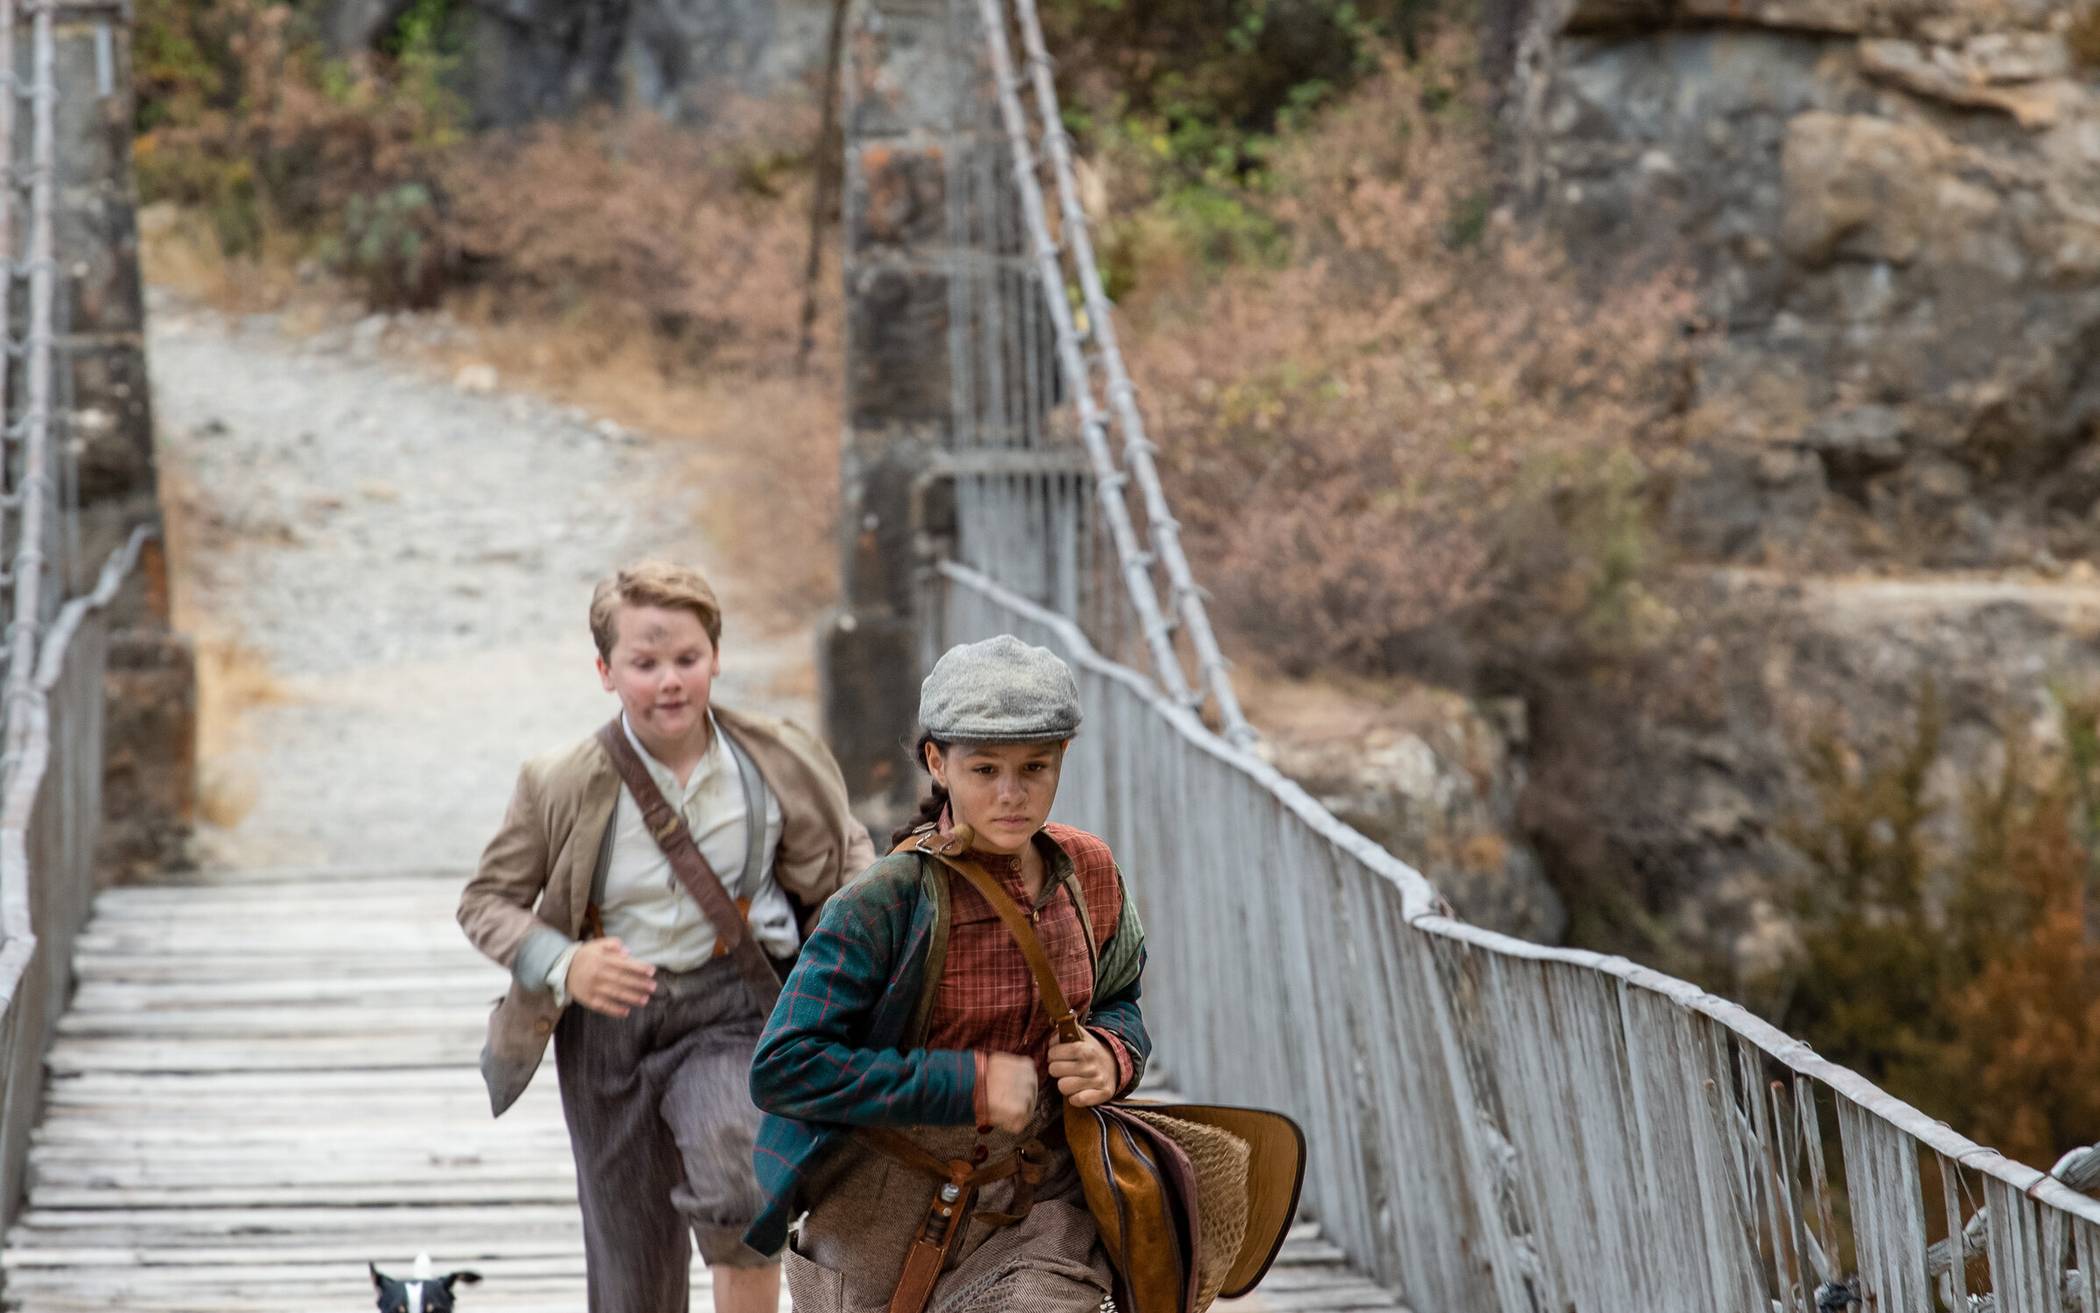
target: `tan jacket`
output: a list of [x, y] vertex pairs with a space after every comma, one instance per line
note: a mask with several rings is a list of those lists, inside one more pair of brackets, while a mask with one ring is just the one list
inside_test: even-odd
[[[555, 955], [580, 936], [606, 831], [622, 786], [594, 736], [568, 748], [532, 760], [522, 768], [507, 815], [462, 894], [457, 916], [467, 936], [484, 954], [514, 972], [512, 985], [491, 1016], [481, 1067], [495, 1114], [500, 1116], [527, 1087], [543, 1056], [562, 1009], [541, 983]], [[784, 720], [738, 712], [716, 705], [716, 722], [747, 754], [781, 805], [783, 826], [774, 861], [774, 878], [803, 914], [806, 931], [825, 899], [876, 859], [866, 828], [852, 816], [840, 771], [828, 749], [810, 733]]]

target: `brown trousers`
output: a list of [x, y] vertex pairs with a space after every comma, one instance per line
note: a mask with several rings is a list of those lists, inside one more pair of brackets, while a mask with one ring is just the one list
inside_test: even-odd
[[[1112, 1292], [1112, 1273], [1063, 1140], [1046, 1138], [1050, 1153], [1033, 1209], [1021, 1223], [998, 1229], [974, 1220], [933, 1292], [927, 1313], [1093, 1313]], [[896, 1286], [906, 1248], [936, 1189], [931, 1177], [849, 1144], [837, 1179], [821, 1192], [784, 1259], [785, 1273], [796, 1313], [883, 1313]], [[905, 1132], [938, 1157], [969, 1159], [980, 1138], [968, 1127], [928, 1127]], [[1000, 1212], [1011, 1203], [1016, 1181], [991, 1183], [978, 1197], [976, 1210]], [[983, 1138], [990, 1160], [1009, 1152], [1021, 1138], [997, 1132]], [[1038, 1125], [1061, 1131], [1061, 1108], [1052, 1099]]]
[[763, 1021], [754, 995], [731, 958], [722, 958], [686, 973], [658, 972], [656, 996], [625, 1019], [608, 1017], [574, 1005], [565, 1011], [555, 1034], [556, 1062], [583, 1208], [589, 1313], [682, 1313], [689, 1308], [689, 1273], [693, 1246], [710, 1266], [756, 1267], [777, 1261], [742, 1244], [742, 1235], [764, 1205], [751, 1160], [760, 1114], [748, 1095], [749, 1069]]

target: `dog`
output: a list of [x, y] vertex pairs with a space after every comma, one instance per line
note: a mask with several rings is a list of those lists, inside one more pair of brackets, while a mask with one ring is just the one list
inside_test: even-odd
[[412, 1276], [404, 1281], [383, 1275], [373, 1263], [367, 1263], [377, 1295], [377, 1307], [381, 1313], [454, 1313], [454, 1283], [476, 1284], [482, 1279], [477, 1272], [464, 1270], [436, 1276], [428, 1253], [416, 1257]]

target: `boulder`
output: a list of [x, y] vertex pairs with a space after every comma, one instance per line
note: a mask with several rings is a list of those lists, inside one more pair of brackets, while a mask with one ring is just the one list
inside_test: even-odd
[[1417, 683], [1384, 686], [1371, 698], [1315, 683], [1255, 684], [1246, 689], [1250, 717], [1265, 728], [1261, 752], [1336, 815], [1424, 873], [1466, 920], [1525, 938], [1552, 942], [1565, 931], [1566, 914], [1535, 850], [1520, 835], [1518, 813], [1524, 788], [1525, 719], [1521, 705], [1513, 700], [1476, 701], [1453, 690]]

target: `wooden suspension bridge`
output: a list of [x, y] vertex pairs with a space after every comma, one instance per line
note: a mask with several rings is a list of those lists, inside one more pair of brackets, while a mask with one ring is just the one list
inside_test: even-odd
[[[460, 1297], [467, 1313], [577, 1313], [583, 1306], [583, 1251], [574, 1173], [551, 1070], [501, 1120], [491, 1120], [476, 1060], [487, 1008], [508, 979], [465, 944], [452, 917], [463, 871], [321, 869], [221, 871], [102, 892], [77, 945], [78, 988], [51, 1052], [44, 1115], [29, 1155], [33, 1183], [1, 1257], [5, 1308], [26, 1313], [313, 1313], [369, 1307], [368, 1259], [400, 1272], [418, 1252], [485, 1277]], [[1397, 1308], [1397, 1300], [1349, 1269], [1339, 1251], [1303, 1225], [1260, 1292], [1226, 1306], [1254, 1313]], [[707, 1268], [694, 1266], [695, 1307], [706, 1308]]]

